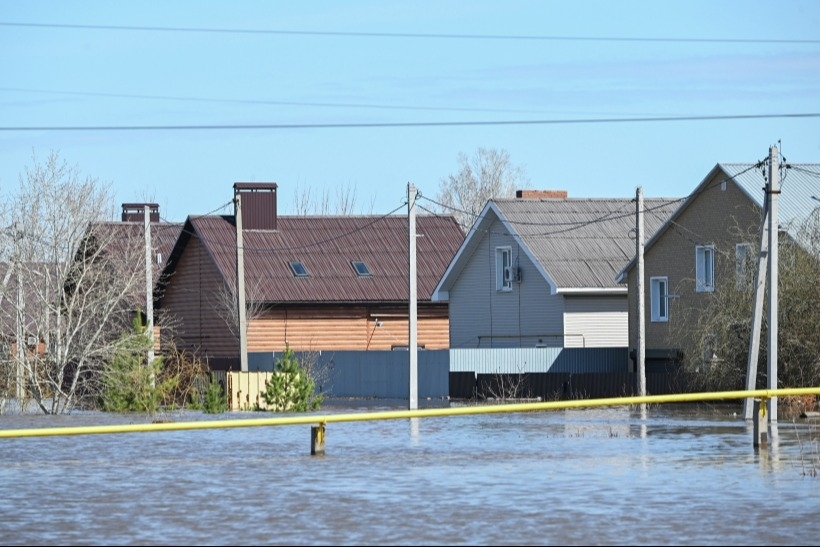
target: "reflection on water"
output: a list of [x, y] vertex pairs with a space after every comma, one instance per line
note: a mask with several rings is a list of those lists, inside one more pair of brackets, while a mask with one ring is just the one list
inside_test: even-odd
[[[310, 457], [310, 425], [17, 439], [0, 439], [0, 544], [284, 544], [295, 545], [384, 544], [425, 545], [490, 544], [540, 545], [597, 544], [817, 544], [820, 528], [816, 514], [820, 461], [816, 422], [780, 422], [770, 434], [768, 446], [753, 448], [752, 426], [733, 414], [739, 407], [657, 407], [647, 409], [607, 408], [327, 424], [326, 454]], [[146, 417], [84, 413], [65, 416], [0, 415], [1, 428], [77, 426], [148, 421]], [[267, 417], [267, 413], [234, 413], [217, 416], [188, 413], [171, 416], [178, 421]], [[321, 414], [407, 408], [325, 406]]]

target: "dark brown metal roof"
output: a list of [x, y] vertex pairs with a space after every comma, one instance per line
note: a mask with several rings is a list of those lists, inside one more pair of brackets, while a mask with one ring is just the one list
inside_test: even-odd
[[[104, 229], [106, 234], [105, 241], [109, 248], [109, 252], [118, 253], [125, 255], [129, 253], [126, 249], [133, 249], [135, 245], [144, 248], [144, 221], [122, 222], [111, 221], [95, 223], [95, 230]], [[154, 264], [162, 268], [170, 255], [183, 227], [183, 223], [153, 222], [150, 224], [152, 252]]]
[[[408, 219], [404, 216], [279, 216], [277, 230], [243, 230], [243, 240], [246, 293], [249, 301], [303, 303], [330, 302], [399, 302], [408, 300]], [[433, 290], [465, 237], [452, 216], [425, 216], [416, 218], [417, 247], [416, 260], [418, 301], [429, 301]], [[236, 272], [236, 243], [233, 216], [202, 216], [188, 218], [192, 236], [199, 238], [229, 286], [235, 286]], [[296, 277], [289, 265], [289, 261], [299, 261], [306, 267], [309, 277]], [[350, 261], [363, 261], [371, 271], [372, 276], [358, 276]]]

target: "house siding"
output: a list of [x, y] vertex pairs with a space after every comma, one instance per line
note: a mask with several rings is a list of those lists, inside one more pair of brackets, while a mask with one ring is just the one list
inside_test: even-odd
[[[409, 329], [408, 312], [407, 308], [372, 306], [280, 306], [264, 311], [259, 317], [249, 320], [248, 335], [248, 347], [250, 352], [268, 352], [281, 351], [288, 347], [296, 351], [390, 350], [397, 346], [407, 346]], [[425, 349], [449, 349], [447, 305], [419, 306], [417, 310], [417, 344]]]
[[[502, 223], [496, 221], [481, 240], [462, 271], [458, 281], [449, 292], [450, 329], [450, 341], [453, 348], [531, 347], [537, 344], [560, 348], [563, 342], [563, 298], [559, 295], [551, 295], [549, 285], [523, 251], [516, 239], [507, 233]], [[496, 291], [496, 247], [506, 247], [512, 248], [512, 260], [521, 270], [521, 282], [513, 282], [511, 291]]]
[[[695, 249], [696, 245], [715, 244], [715, 292], [727, 284], [735, 284], [735, 244], [742, 242], [756, 243], [759, 237], [761, 211], [735, 183], [729, 180], [723, 185], [726, 175], [719, 172], [699, 187], [684, 210], [647, 250], [644, 257], [645, 282], [644, 287], [646, 316], [645, 325], [645, 344], [647, 349], [679, 349], [696, 342], [687, 336], [697, 319], [697, 311], [688, 311], [701, 309], [714, 294], [710, 292], [695, 292]], [[667, 276], [670, 293], [668, 322], [652, 322], [649, 314], [651, 300], [649, 279], [658, 276]], [[632, 349], [637, 348], [637, 290], [636, 279], [637, 269], [633, 267], [628, 273], [629, 299], [629, 344]]]
[[180, 338], [182, 347], [209, 357], [236, 357], [239, 353], [239, 342], [231, 333], [222, 317], [213, 310], [217, 305], [216, 296], [222, 289], [221, 278], [212, 260], [198, 239], [193, 237], [190, 242], [176, 269], [173, 280], [167, 287], [160, 301], [160, 307], [173, 311], [176, 335]]
[[628, 343], [628, 304], [626, 295], [611, 296], [574, 296], [565, 298], [566, 312], [564, 318], [565, 331], [564, 342], [564, 347], [626, 347]]

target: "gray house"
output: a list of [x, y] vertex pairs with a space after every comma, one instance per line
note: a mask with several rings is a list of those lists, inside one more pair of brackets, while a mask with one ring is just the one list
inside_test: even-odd
[[[630, 198], [568, 198], [565, 191], [519, 190], [514, 198], [492, 199], [486, 205], [433, 292], [432, 300], [449, 302], [450, 348], [599, 347], [628, 347], [628, 316], [627, 287], [616, 282], [616, 276], [635, 254], [636, 202]], [[672, 199], [645, 199], [645, 232], [650, 235], [665, 221], [681, 201]]]

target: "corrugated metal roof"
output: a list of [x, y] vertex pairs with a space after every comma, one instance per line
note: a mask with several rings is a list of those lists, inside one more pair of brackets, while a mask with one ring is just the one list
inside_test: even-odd
[[[105, 231], [104, 242], [107, 247], [108, 252], [118, 253], [124, 256], [133, 254], [134, 248], [144, 248], [144, 223], [140, 221], [107, 221], [94, 224], [95, 230], [101, 228]], [[152, 251], [160, 256], [160, 263], [156, 264], [161, 270], [171, 253], [183, 227], [183, 223], [154, 222], [150, 223]], [[140, 258], [145, 255], [141, 253]]]
[[[509, 227], [542, 266], [559, 289], [583, 289], [622, 288], [615, 280], [618, 273], [635, 254], [636, 206], [635, 200], [627, 198], [570, 198], [566, 199], [497, 199], [493, 201]], [[654, 233], [680, 204], [681, 199], [644, 198], [644, 227], [646, 235]]]
[[[778, 202], [778, 211], [779, 225], [788, 231], [791, 236], [796, 237], [800, 223], [820, 206], [820, 201], [815, 200], [812, 196], [820, 197], [820, 164], [790, 164], [786, 163], [781, 171], [780, 182], [780, 192]], [[769, 167], [765, 165], [758, 167], [754, 164], [744, 163], [719, 163], [719, 167], [742, 188], [757, 205], [762, 208], [764, 203]]]
[[[243, 230], [245, 285], [249, 300], [269, 302], [311, 303], [316, 302], [406, 302], [408, 298], [408, 222], [405, 216], [278, 216], [276, 230]], [[420, 216], [416, 218], [417, 245], [416, 264], [418, 278], [417, 297], [419, 301], [429, 300], [435, 286], [465, 237], [452, 216]], [[233, 216], [203, 216], [189, 218], [193, 237], [199, 237], [227, 283], [234, 287], [236, 278], [235, 229]], [[289, 265], [290, 260], [302, 262], [309, 273], [309, 277], [295, 277]], [[358, 276], [351, 264], [353, 260], [365, 262], [373, 276]]]
[[[816, 201], [813, 196], [820, 198], [820, 164], [785, 164], [780, 180], [781, 193], [779, 194], [778, 205], [779, 226], [786, 229], [790, 235], [799, 241], [798, 231], [800, 223], [820, 206], [820, 201]], [[755, 205], [762, 208], [764, 203], [765, 195], [764, 189], [767, 185], [768, 165], [761, 163], [718, 163], [701, 182], [691, 194], [696, 194], [722, 172], [728, 180], [733, 180]], [[670, 224], [668, 220], [646, 243], [646, 250], [650, 249]], [[634, 257], [618, 275], [623, 278], [635, 265]], [[674, 213], [669, 220], [672, 220], [683, 212], [688, 204], [684, 203]]]

